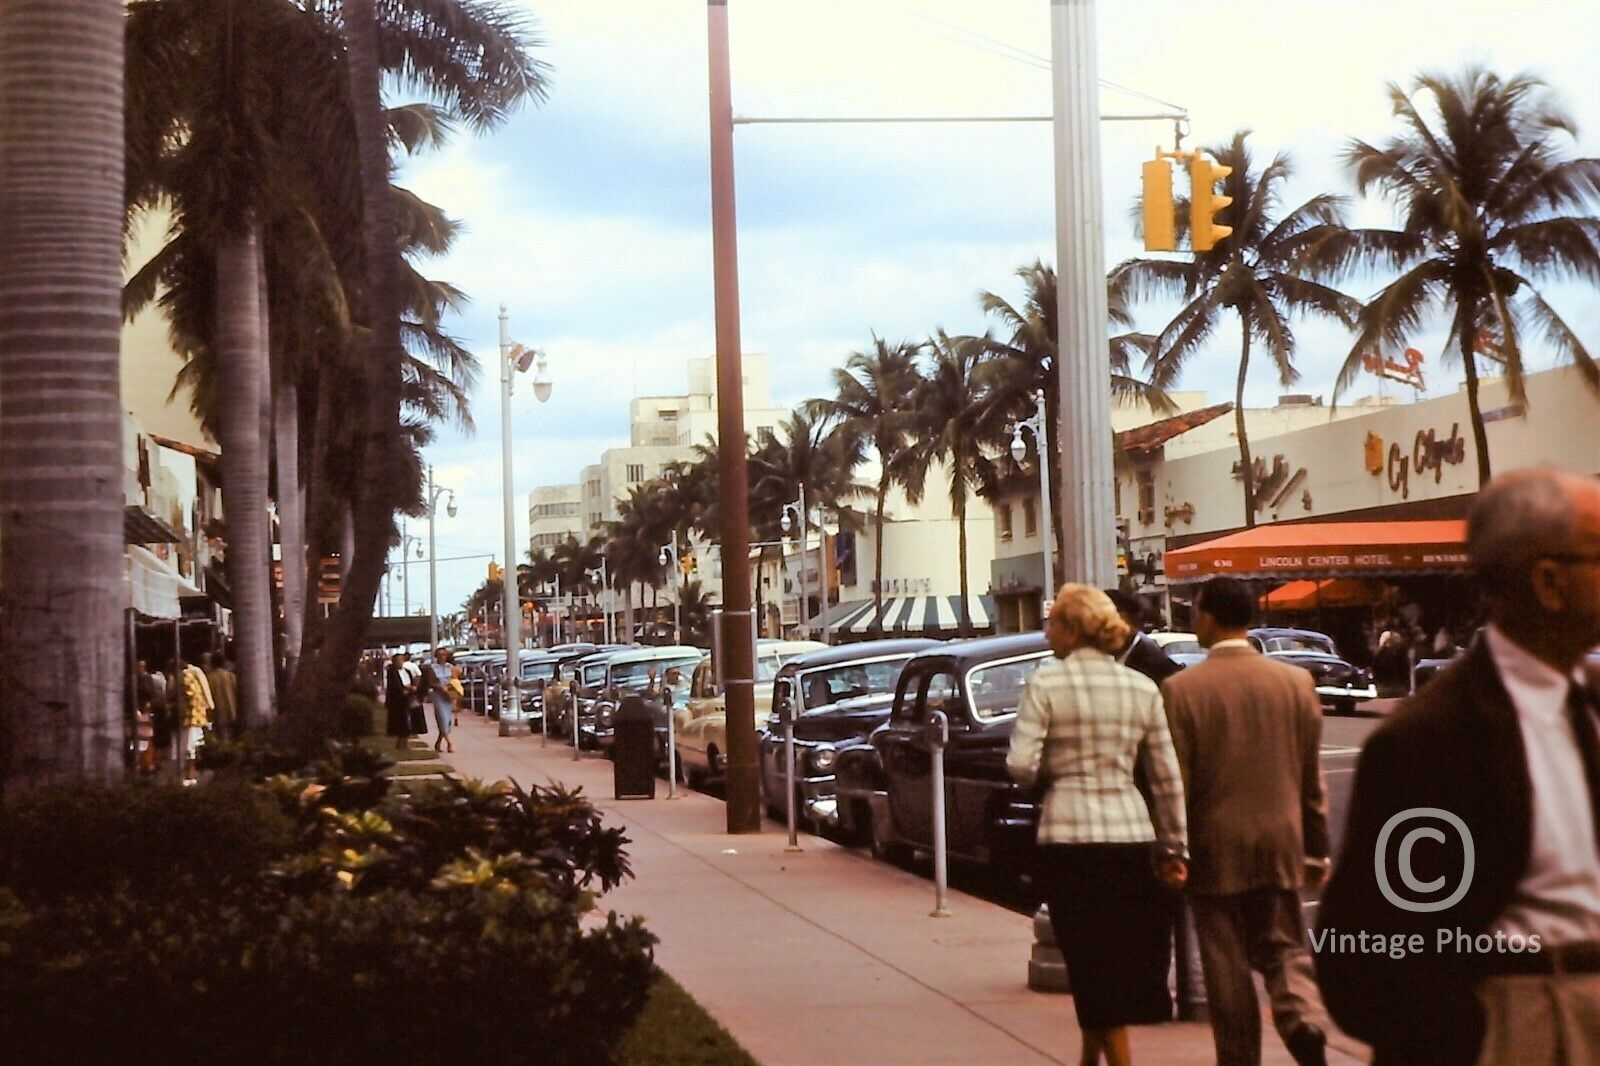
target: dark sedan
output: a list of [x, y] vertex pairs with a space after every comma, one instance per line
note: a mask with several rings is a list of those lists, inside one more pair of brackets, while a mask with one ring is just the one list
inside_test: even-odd
[[837, 826], [833, 765], [839, 746], [862, 742], [869, 733], [888, 718], [900, 672], [914, 653], [939, 646], [939, 642], [922, 638], [859, 642], [804, 654], [783, 664], [775, 680], [773, 709], [758, 740], [758, 754], [761, 790], [768, 813], [777, 820], [787, 817], [783, 801], [786, 770], [785, 738], [780, 716], [783, 708], [791, 708], [795, 716], [796, 801], [803, 820], [821, 828]]
[[1370, 673], [1351, 664], [1337, 653], [1333, 639], [1323, 633], [1293, 628], [1263, 627], [1250, 630], [1248, 635], [1252, 644], [1266, 655], [1311, 672], [1324, 709], [1346, 714], [1354, 713], [1356, 702], [1376, 698], [1377, 691]]
[[[870, 736], [870, 749], [876, 756], [876, 769], [864, 762], [861, 748], [850, 751], [851, 781], [858, 789], [864, 777], [876, 775], [878, 787], [852, 797], [854, 803], [866, 799], [867, 811], [853, 811], [852, 826], [865, 815], [874, 854], [896, 862], [932, 847], [933, 797], [931, 788], [934, 745], [928, 728], [938, 710], [949, 722], [949, 743], [945, 750], [945, 803], [948, 851], [952, 858], [988, 865], [1014, 874], [1027, 870], [1039, 813], [1036, 801], [1011, 781], [1004, 764], [1026, 677], [1051, 655], [1043, 634], [1034, 633], [973, 640], [926, 651], [909, 660], [901, 674], [889, 720]], [[845, 799], [846, 753], [840, 753], [840, 801]]]

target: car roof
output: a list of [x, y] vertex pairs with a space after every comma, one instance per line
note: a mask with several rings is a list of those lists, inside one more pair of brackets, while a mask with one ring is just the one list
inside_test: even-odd
[[1248, 631], [1250, 635], [1259, 636], [1304, 636], [1315, 637], [1331, 641], [1332, 639], [1329, 635], [1318, 631], [1292, 627], [1255, 627]]
[[629, 649], [618, 649], [592, 653], [577, 660], [579, 666], [585, 667], [605, 664], [612, 658]]
[[1196, 633], [1177, 631], [1164, 631], [1148, 634], [1158, 645], [1163, 646], [1170, 643], [1187, 642], [1199, 642]]
[[1041, 631], [950, 642], [918, 653], [915, 658], [952, 658], [963, 668], [981, 663], [1050, 650], [1049, 642]]
[[669, 646], [653, 646], [627, 650], [613, 653], [608, 661], [612, 665], [625, 665], [637, 662], [645, 662], [684, 658], [690, 656], [704, 656], [708, 653], [696, 646], [673, 645]]
[[828, 646], [819, 641], [807, 640], [780, 640], [772, 639], [759, 642], [756, 650], [758, 657], [765, 652], [783, 655], [825, 650]]
[[826, 666], [913, 654], [929, 648], [940, 646], [943, 642], [927, 638], [899, 638], [859, 642], [820, 649], [795, 657], [786, 665], [786, 669], [803, 670]]

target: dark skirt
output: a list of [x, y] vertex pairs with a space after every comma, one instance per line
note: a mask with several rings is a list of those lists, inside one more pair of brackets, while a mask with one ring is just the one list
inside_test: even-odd
[[1046, 844], [1039, 848], [1038, 887], [1049, 908], [1050, 922], [1066, 962], [1079, 1028], [1100, 1030], [1170, 1021], [1174, 1011], [1167, 983], [1171, 957], [1171, 900], [1152, 869], [1152, 844], [1100, 844]]
[[386, 702], [386, 734], [393, 737], [404, 737], [415, 735], [416, 731], [413, 726], [410, 704], [408, 700], [403, 703], [391, 700]]

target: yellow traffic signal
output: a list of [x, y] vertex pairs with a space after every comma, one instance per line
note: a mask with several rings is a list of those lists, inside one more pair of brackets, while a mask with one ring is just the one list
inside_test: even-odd
[[488, 581], [495, 582], [503, 580], [503, 570], [501, 566], [492, 560], [488, 565], [487, 573]]
[[1158, 157], [1143, 164], [1143, 196], [1142, 201], [1144, 246], [1147, 251], [1172, 251], [1176, 249], [1171, 165], [1166, 159]]
[[1216, 193], [1214, 186], [1233, 172], [1233, 168], [1219, 164], [1198, 152], [1190, 161], [1191, 191], [1191, 246], [1195, 252], [1209, 251], [1233, 232], [1231, 227], [1215, 222], [1215, 216], [1233, 202], [1233, 198]]
[[685, 553], [680, 561], [680, 568], [683, 575], [686, 578], [698, 572], [697, 560], [693, 553]]

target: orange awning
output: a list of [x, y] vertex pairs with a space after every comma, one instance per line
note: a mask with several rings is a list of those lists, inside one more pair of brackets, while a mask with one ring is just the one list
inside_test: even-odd
[[1465, 520], [1280, 524], [1261, 526], [1166, 553], [1165, 568], [1170, 582], [1194, 582], [1218, 574], [1254, 579], [1326, 578], [1467, 572], [1469, 564], [1465, 543]]
[[1262, 609], [1294, 611], [1372, 605], [1382, 598], [1382, 585], [1374, 581], [1352, 578], [1337, 578], [1319, 581], [1296, 579], [1260, 597]]

